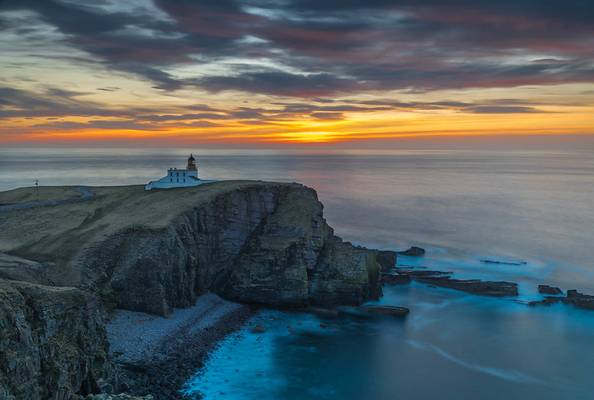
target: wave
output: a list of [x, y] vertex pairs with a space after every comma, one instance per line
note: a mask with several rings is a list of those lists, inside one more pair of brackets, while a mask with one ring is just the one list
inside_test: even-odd
[[451, 354], [435, 345], [414, 340], [406, 340], [407, 343], [416, 349], [433, 352], [448, 360], [468, 369], [492, 376], [506, 381], [527, 384], [539, 384], [547, 386], [551, 386], [551, 383], [533, 377], [521, 372], [511, 369], [503, 369], [472, 363], [459, 358]]

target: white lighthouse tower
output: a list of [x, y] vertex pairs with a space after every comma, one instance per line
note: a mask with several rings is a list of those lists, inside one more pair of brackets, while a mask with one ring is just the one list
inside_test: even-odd
[[145, 185], [145, 190], [160, 189], [166, 189], [184, 187], [191, 187], [199, 185], [213, 181], [206, 181], [199, 179], [196, 161], [192, 154], [191, 154], [187, 161], [187, 165], [186, 169], [169, 168], [167, 172], [167, 176], [163, 177], [156, 181], [151, 181]]

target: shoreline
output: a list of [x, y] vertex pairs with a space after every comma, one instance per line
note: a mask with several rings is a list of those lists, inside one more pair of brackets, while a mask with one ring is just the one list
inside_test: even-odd
[[181, 393], [185, 383], [201, 368], [212, 350], [228, 335], [242, 328], [255, 313], [258, 308], [224, 300], [214, 294], [208, 293], [198, 297], [194, 306], [184, 309], [178, 309], [168, 318], [137, 312], [118, 310], [107, 326], [108, 336], [110, 344], [110, 353], [119, 371], [119, 385], [124, 393], [139, 396], [153, 395], [154, 400], [167, 399], [181, 399], [189, 398]]

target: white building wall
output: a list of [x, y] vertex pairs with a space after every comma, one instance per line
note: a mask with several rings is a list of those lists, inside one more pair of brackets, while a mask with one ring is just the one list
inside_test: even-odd
[[205, 183], [214, 182], [212, 181], [199, 180], [197, 171], [182, 169], [169, 169], [167, 176], [163, 177], [156, 181], [152, 181], [145, 185], [145, 190], [160, 189], [166, 189], [184, 187], [191, 187], [198, 186]]

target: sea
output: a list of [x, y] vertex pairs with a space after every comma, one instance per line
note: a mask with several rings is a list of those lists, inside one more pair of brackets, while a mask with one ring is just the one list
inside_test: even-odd
[[[594, 399], [594, 312], [559, 304], [548, 307], [528, 307], [525, 302], [541, 298], [536, 285], [547, 284], [594, 294], [594, 153], [583, 150], [452, 150], [434, 149], [400, 150], [220, 150], [194, 148], [161, 150], [83, 149], [0, 149], [0, 190], [33, 185], [110, 185], [142, 184], [164, 175], [168, 167], [183, 167], [190, 152], [195, 154], [202, 179], [249, 179], [303, 183], [317, 190], [327, 221], [345, 241], [380, 249], [401, 250], [413, 245], [427, 249], [425, 257], [399, 257], [397, 264], [455, 272], [454, 277], [513, 281], [521, 285], [519, 298], [488, 298], [416, 283], [386, 287], [379, 304], [405, 306], [412, 310], [406, 319], [363, 320], [350, 318], [330, 319], [306, 313], [271, 310], [261, 311], [241, 330], [225, 338], [211, 354], [206, 363], [180, 390], [195, 398], [245, 400], [287, 400], [506, 399]], [[264, 325], [267, 332], [255, 333], [249, 329], [256, 324]]]

